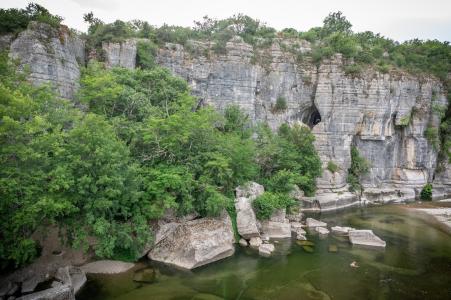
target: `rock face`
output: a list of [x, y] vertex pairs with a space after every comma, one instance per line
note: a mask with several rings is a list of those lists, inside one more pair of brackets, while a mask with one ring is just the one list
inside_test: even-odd
[[219, 218], [203, 218], [184, 222], [176, 224], [175, 228], [168, 233], [160, 240], [155, 245], [148, 255], [150, 259], [162, 262], [186, 269], [192, 269], [224, 258], [230, 256], [234, 253], [234, 237], [230, 218], [226, 212]]
[[84, 41], [63, 26], [58, 30], [53, 28], [46, 24], [31, 22], [27, 30], [21, 32], [15, 40], [10, 45], [10, 57], [20, 60], [21, 67], [28, 66], [30, 72], [29, 77], [32, 82], [37, 85], [45, 84], [49, 84], [55, 88], [63, 98], [72, 99], [79, 86], [80, 66], [85, 63]]
[[385, 248], [386, 244], [387, 243], [374, 234], [372, 230], [352, 230], [350, 231], [349, 232], [349, 239], [351, 243], [351, 244], [366, 247]]
[[126, 68], [130, 69], [134, 69], [136, 65], [137, 41], [134, 39], [129, 39], [122, 43], [118, 43], [106, 42], [102, 43], [102, 49], [106, 55], [106, 63], [108, 67], [117, 67], [117, 66]]
[[[350, 150], [352, 145], [356, 146], [362, 155], [371, 162], [370, 172], [363, 180], [364, 186], [374, 188], [410, 189], [409, 195], [428, 181], [432, 181], [436, 166], [437, 153], [424, 136], [425, 129], [430, 126], [437, 127], [439, 119], [432, 109], [433, 105], [446, 105], [445, 92], [440, 82], [430, 77], [418, 77], [401, 73], [384, 74], [371, 70], [356, 78], [345, 75], [344, 68], [347, 62], [339, 54], [323, 62], [318, 68], [308, 61], [296, 63], [293, 55], [281, 50], [277, 43], [267, 50], [263, 50], [268, 60], [265, 66], [253, 63], [254, 51], [252, 47], [238, 39], [227, 43], [227, 54], [219, 56], [212, 55], [208, 58], [201, 55], [193, 56], [180, 45], [169, 44], [158, 52], [157, 62], [170, 69], [173, 73], [186, 79], [201, 102], [210, 104], [220, 110], [231, 104], [237, 104], [255, 121], [267, 121], [272, 128], [276, 128], [283, 122], [294, 122], [301, 121], [311, 126], [316, 137], [315, 145], [323, 162], [323, 176], [318, 181], [318, 194], [334, 193], [336, 200], [331, 209], [342, 207], [356, 201], [356, 197], [341, 197], [337, 191], [346, 187], [347, 170], [351, 164]], [[287, 109], [283, 112], [275, 112], [272, 108], [278, 96], [283, 96], [287, 101]], [[339, 165], [339, 172], [331, 173], [326, 167], [329, 160]], [[333, 195], [318, 200], [330, 205]], [[193, 43], [195, 47], [204, 49], [206, 45], [202, 43]], [[302, 44], [300, 51], [308, 51], [309, 44]]]
[[[449, 164], [445, 166], [445, 170], [436, 174], [437, 151], [425, 137], [424, 131], [429, 127], [439, 127], [438, 113], [432, 108], [447, 105], [444, 87], [439, 81], [430, 76], [419, 75], [415, 76], [397, 70], [384, 74], [369, 68], [357, 77], [349, 76], [344, 71], [349, 62], [338, 53], [318, 66], [307, 58], [300, 62], [286, 49], [294, 47], [303, 54], [311, 49], [309, 42], [294, 44], [287, 40], [277, 40], [267, 49], [256, 50], [237, 36], [226, 44], [226, 54], [218, 55], [211, 51], [207, 42], [189, 41], [189, 49], [177, 44], [167, 44], [158, 50], [156, 61], [174, 74], [187, 80], [200, 105], [211, 105], [221, 111], [232, 103], [240, 106], [253, 122], [266, 121], [272, 129], [277, 129], [280, 124], [301, 122], [310, 126], [316, 138], [315, 145], [323, 163], [323, 176], [317, 180], [317, 197], [310, 203], [322, 210], [331, 210], [359, 203], [359, 196], [347, 193], [347, 171], [351, 163], [350, 149], [355, 145], [363, 157], [370, 161], [370, 171], [362, 180], [365, 189], [372, 189], [371, 193], [362, 196], [363, 202], [386, 201], [388, 192], [390, 201], [406, 200], [416, 196], [426, 182], [436, 181], [437, 187], [434, 198], [451, 196], [451, 168]], [[49, 83], [55, 85], [62, 96], [71, 99], [78, 86], [79, 70], [77, 61], [85, 62], [83, 41], [74, 35], [52, 29], [46, 25], [31, 23], [30, 28], [20, 34], [15, 40], [10, 36], [0, 36], [0, 48], [11, 43], [11, 56], [20, 59], [31, 67], [30, 79], [36, 84]], [[133, 69], [136, 65], [137, 39], [132, 39], [119, 43], [106, 43], [102, 45], [108, 66], [120, 66]], [[285, 97], [288, 109], [275, 112], [274, 106], [278, 97]], [[332, 174], [327, 168], [328, 161], [333, 161], [340, 169]]]

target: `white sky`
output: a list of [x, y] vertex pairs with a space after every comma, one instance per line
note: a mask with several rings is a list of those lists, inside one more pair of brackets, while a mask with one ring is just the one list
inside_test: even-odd
[[[369, 30], [400, 41], [416, 38], [425, 39], [438, 39], [442, 41], [451, 41], [451, 0], [445, 0], [306, 0], [190, 0], [70, 0], [33, 0], [49, 9], [51, 13], [64, 17], [64, 24], [85, 32], [87, 28], [83, 21], [83, 14], [92, 10], [95, 16], [106, 22], [111, 22], [117, 19], [126, 21], [134, 19], [145, 20], [154, 25], [161, 25], [165, 23], [172, 25], [193, 26], [193, 20], [199, 20], [205, 15], [216, 18], [225, 18], [237, 13], [243, 13], [260, 20], [279, 30], [286, 27], [291, 27], [304, 31], [312, 27], [321, 25], [324, 18], [330, 12], [341, 10], [353, 25], [355, 32]], [[0, 8], [24, 8], [30, 0], [0, 0]]]

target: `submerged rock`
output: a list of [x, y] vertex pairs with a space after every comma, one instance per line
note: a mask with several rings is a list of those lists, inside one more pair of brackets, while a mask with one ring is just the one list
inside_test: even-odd
[[302, 241], [297, 241], [296, 243], [301, 246], [314, 246], [314, 243], [312, 241], [304, 240]]
[[306, 223], [307, 227], [311, 228], [320, 227], [326, 227], [327, 225], [327, 223], [319, 221], [315, 219], [311, 218], [307, 218], [306, 221]]
[[135, 272], [133, 276], [133, 281], [143, 283], [152, 283], [156, 281], [157, 275], [155, 269], [151, 268], [144, 268], [146, 269], [142, 269]]
[[314, 252], [314, 248], [312, 246], [308, 246], [306, 245], [307, 246], [302, 246], [303, 250], [308, 253], [312, 253]]
[[328, 246], [328, 252], [334, 253], [338, 252], [338, 246], [334, 244], [332, 244]]
[[372, 230], [353, 230], [349, 232], [349, 239], [352, 244], [355, 245], [370, 247], [385, 248], [387, 243], [374, 234]]
[[268, 256], [272, 254], [274, 252], [275, 248], [273, 244], [267, 243], [269, 244], [261, 244], [259, 248], [259, 254], [263, 256]]
[[84, 265], [80, 268], [86, 273], [99, 274], [116, 274], [120, 273], [125, 272], [134, 267], [134, 265], [136, 264], [127, 262], [111, 260], [101, 260], [93, 262]]
[[150, 259], [187, 269], [191, 269], [231, 256], [234, 252], [234, 235], [230, 218], [227, 213], [223, 212], [222, 216], [217, 218], [204, 218], [178, 223], [175, 229], [163, 239], [157, 243], [148, 255]]

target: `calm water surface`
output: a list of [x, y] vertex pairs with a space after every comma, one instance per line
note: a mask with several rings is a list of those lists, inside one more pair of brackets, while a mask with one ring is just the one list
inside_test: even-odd
[[[360, 229], [371, 229], [387, 243], [386, 251], [353, 248], [346, 239], [332, 236], [322, 239], [315, 235], [309, 235], [308, 239], [314, 242], [314, 247], [304, 249], [294, 241], [280, 241], [276, 246], [276, 254], [270, 258], [260, 258], [255, 251], [237, 246], [235, 255], [227, 259], [190, 271], [182, 271], [149, 262], [143, 262], [127, 273], [116, 275], [91, 276], [86, 287], [77, 299], [119, 299], [123, 300], [140, 299], [204, 299], [347, 299], [451, 299], [451, 237], [432, 223], [421, 218], [416, 213], [399, 206], [382, 206], [384, 207], [363, 208], [332, 214], [323, 214], [317, 217], [331, 225], [351, 226]], [[155, 275], [155, 280], [151, 283], [138, 283], [133, 281], [134, 273], [143, 271]], [[350, 268], [351, 261], [357, 261], [359, 268]], [[330, 245], [338, 247], [338, 252], [329, 252]]]

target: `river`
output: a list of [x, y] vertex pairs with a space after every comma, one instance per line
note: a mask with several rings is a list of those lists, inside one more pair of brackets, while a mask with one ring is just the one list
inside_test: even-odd
[[[87, 285], [77, 299], [119, 299], [123, 300], [140, 299], [196, 299], [200, 300], [217, 299], [347, 299], [451, 299], [451, 236], [444, 231], [428, 217], [419, 217], [419, 213], [400, 205], [388, 205], [378, 207], [360, 208], [314, 216], [331, 225], [350, 226], [359, 229], [370, 229], [388, 243], [385, 250], [364, 249], [351, 246], [347, 238], [337, 237], [331, 234], [325, 239], [313, 234], [307, 237], [315, 245], [304, 247], [293, 240], [277, 241], [275, 255], [269, 258], [259, 257], [255, 250], [236, 246], [236, 254], [231, 257], [191, 271], [183, 271], [145, 260], [138, 263], [135, 268], [123, 274], [90, 276]], [[359, 267], [355, 268], [349, 266], [354, 260]], [[133, 277], [146, 282], [134, 282]]]

